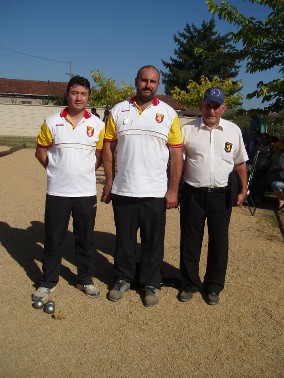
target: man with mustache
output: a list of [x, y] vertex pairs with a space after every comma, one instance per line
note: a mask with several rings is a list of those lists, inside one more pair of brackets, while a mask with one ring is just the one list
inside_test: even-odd
[[[112, 199], [116, 229], [116, 243], [114, 259], [114, 264], [117, 278], [107, 297], [112, 301], [119, 301], [135, 279], [137, 258], [136, 246], [137, 242], [137, 232], [140, 227], [141, 245], [140, 267], [137, 279], [144, 289], [144, 305], [148, 307], [156, 305], [159, 300], [159, 292], [161, 280], [161, 266], [163, 261], [166, 209], [176, 208], [178, 204], [178, 190], [182, 169], [182, 155], [180, 127], [177, 113], [169, 106], [158, 99], [155, 95], [159, 86], [160, 74], [155, 67], [149, 65], [140, 68], [135, 79], [136, 95], [131, 99], [118, 104], [111, 110], [106, 127], [103, 155], [106, 183], [102, 196], [102, 201], [107, 203]], [[167, 170], [170, 154], [170, 177], [168, 183]]]

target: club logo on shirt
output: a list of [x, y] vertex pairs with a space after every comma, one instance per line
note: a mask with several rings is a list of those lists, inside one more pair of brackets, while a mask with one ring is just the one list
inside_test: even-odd
[[164, 115], [162, 114], [156, 113], [156, 115], [155, 119], [157, 123], [162, 123], [164, 119]]
[[232, 146], [232, 143], [226, 142], [225, 144], [225, 148], [224, 149], [227, 153], [231, 152], [233, 144]]
[[94, 128], [89, 126], [87, 126], [87, 135], [90, 137], [94, 135]]

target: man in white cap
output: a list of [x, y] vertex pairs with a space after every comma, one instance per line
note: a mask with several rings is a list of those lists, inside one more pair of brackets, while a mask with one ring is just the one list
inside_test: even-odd
[[[240, 185], [240, 189], [237, 200], [237, 205], [242, 206], [247, 194], [247, 179], [246, 162], [248, 158], [240, 128], [233, 123], [221, 118], [226, 109], [225, 102], [225, 95], [222, 89], [214, 87], [206, 90], [201, 107], [202, 117], [192, 121], [182, 126], [182, 134], [185, 159], [184, 164], [183, 186], [181, 194], [180, 207], [181, 237], [181, 245], [180, 268], [185, 283], [178, 297], [183, 303], [192, 299], [194, 293], [202, 289], [207, 303], [212, 305], [219, 303], [219, 294], [224, 287], [228, 256], [228, 231], [232, 208], [232, 204], [228, 182], [230, 173], [235, 169]], [[208, 230], [208, 251], [206, 272], [202, 283], [199, 274], [199, 263], [206, 219]]]

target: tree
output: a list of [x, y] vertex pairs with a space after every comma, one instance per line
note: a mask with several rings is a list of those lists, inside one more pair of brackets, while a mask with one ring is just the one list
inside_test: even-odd
[[194, 109], [199, 109], [205, 92], [207, 88], [214, 87], [218, 87], [223, 89], [226, 95], [226, 106], [231, 109], [239, 107], [242, 103], [242, 94], [234, 94], [241, 89], [242, 85], [240, 82], [233, 83], [230, 79], [222, 80], [215, 78], [211, 81], [203, 75], [200, 80], [200, 84], [194, 81], [190, 81], [187, 87], [187, 91], [181, 90], [179, 88], [175, 87], [171, 93], [174, 99], [189, 108]]
[[[239, 12], [237, 8], [232, 6], [227, 1], [222, 1], [218, 6], [214, 0], [207, 0], [208, 10], [213, 14], [217, 13], [219, 19], [223, 19], [236, 26], [238, 31], [230, 33], [234, 42], [242, 45], [239, 50], [240, 56], [247, 60], [246, 69], [248, 73], [262, 72], [275, 67], [279, 67], [279, 73], [283, 75], [284, 71], [283, 63], [284, 61], [284, 0], [248, 0], [252, 3], [255, 3], [263, 7], [269, 7], [271, 11], [263, 21], [257, 20], [253, 17], [246, 17]], [[284, 79], [276, 79], [266, 83], [260, 81], [257, 85], [257, 89], [247, 95], [248, 100], [254, 97], [262, 98], [262, 102], [271, 102], [267, 109], [274, 111], [280, 111], [284, 106]]]
[[190, 80], [199, 82], [202, 76], [206, 76], [209, 80], [213, 80], [216, 76], [222, 80], [235, 78], [237, 76], [239, 67], [237, 64], [238, 59], [236, 54], [236, 50], [231, 44], [228, 34], [222, 36], [215, 31], [215, 22], [212, 18], [208, 23], [203, 22], [200, 29], [193, 25], [186, 24], [183, 32], [178, 32], [178, 36], [174, 35], [174, 40], [178, 46], [174, 51], [176, 58], [170, 57], [170, 62], [162, 61], [163, 65], [168, 69], [168, 72], [162, 72], [162, 81], [165, 85], [165, 90], [166, 94], [170, 94], [171, 90], [175, 87], [185, 91]]
[[91, 74], [95, 84], [91, 91], [89, 102], [90, 105], [99, 106], [110, 108], [117, 103], [122, 101], [134, 95], [136, 89], [129, 84], [122, 82], [121, 88], [117, 88], [114, 80], [110, 78], [106, 79], [102, 73], [98, 71], [94, 71], [92, 70]]

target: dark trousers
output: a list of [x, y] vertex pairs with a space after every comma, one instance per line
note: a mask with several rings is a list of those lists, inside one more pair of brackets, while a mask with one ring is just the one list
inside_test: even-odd
[[[137, 261], [139, 261], [139, 269], [138, 280], [140, 284], [153, 286], [159, 289], [161, 281], [161, 270], [164, 254], [164, 243], [166, 214], [164, 204], [164, 198], [141, 198], [113, 195], [112, 200], [116, 230], [116, 243], [114, 259], [114, 265], [116, 272], [118, 278], [127, 280], [129, 282], [133, 282], [135, 278]], [[140, 227], [141, 247], [141, 256], [137, 256], [137, 232]]]
[[193, 292], [197, 291], [201, 288], [202, 284], [199, 274], [199, 265], [206, 218], [207, 219], [208, 235], [208, 246], [207, 265], [203, 285], [206, 290], [220, 293], [224, 287], [228, 256], [228, 231], [231, 214], [231, 207], [229, 203], [227, 192], [208, 192], [200, 190], [196, 190], [185, 183], [181, 194], [180, 209], [181, 241], [180, 245], [181, 249], [180, 264], [181, 272], [185, 281]]
[[86, 197], [62, 197], [46, 195], [45, 220], [45, 242], [43, 254], [43, 269], [44, 277], [41, 285], [50, 288], [56, 285], [59, 280], [60, 268], [62, 257], [64, 252], [64, 248], [70, 215], [72, 215], [73, 221], [73, 233], [75, 241], [75, 257], [77, 269], [77, 282], [84, 284], [88, 284], [92, 283], [93, 271], [94, 244], [93, 235], [97, 205], [97, 200], [96, 196]]

